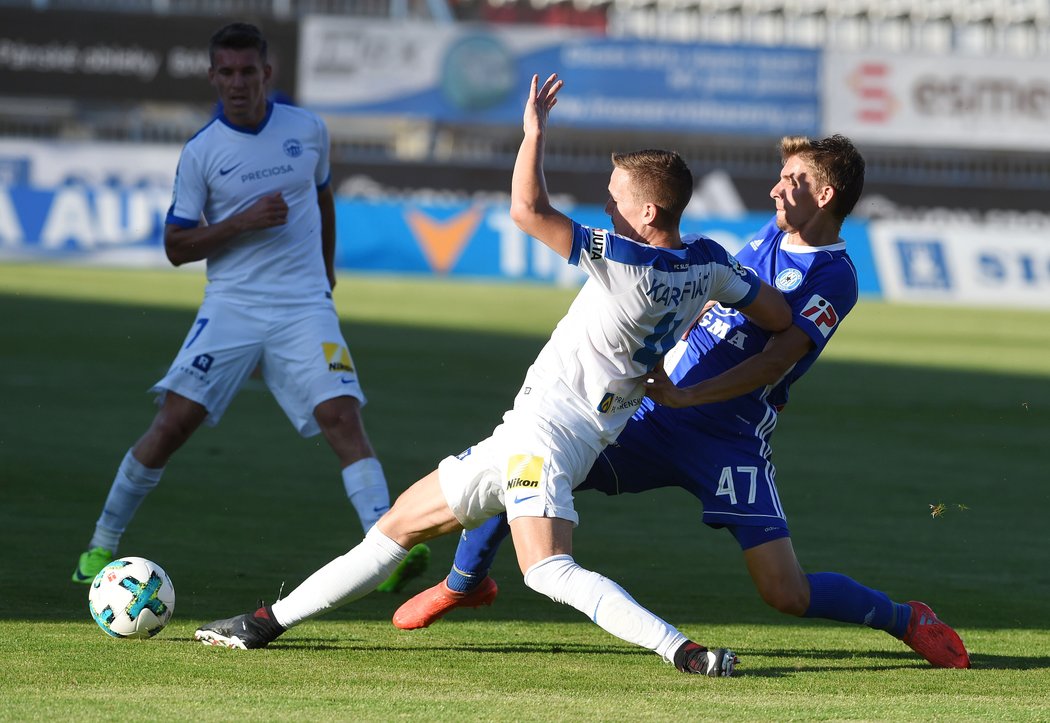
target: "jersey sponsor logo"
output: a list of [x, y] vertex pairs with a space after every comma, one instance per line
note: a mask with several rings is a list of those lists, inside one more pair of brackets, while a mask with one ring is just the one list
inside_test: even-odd
[[209, 371], [215, 359], [210, 354], [202, 354], [195, 357], [191, 363], [192, 367], [206, 373]]
[[228, 168], [222, 169], [220, 168], [219, 172], [220, 176], [224, 176], [230, 173], [235, 170], [243, 164], [237, 164]]
[[598, 412], [604, 414], [609, 413], [613, 413], [635, 408], [641, 406], [641, 397], [626, 398], [608, 391], [603, 397], [596, 408]]
[[[703, 328], [711, 335], [741, 350], [745, 350], [745, 345], [748, 338], [747, 334], [743, 332], [739, 326], [735, 326], [724, 319], [728, 318], [732, 319], [740, 314], [734, 310], [726, 309], [717, 304], [716, 307], [709, 311], [700, 321], [699, 326]], [[732, 313], [717, 313], [717, 310]], [[728, 333], [734, 331], [732, 335]]]
[[355, 372], [354, 367], [348, 349], [341, 344], [327, 342], [323, 342], [322, 345], [323, 354], [328, 366], [328, 370], [335, 372]]
[[539, 497], [538, 493], [533, 495], [528, 495], [523, 497], [516, 495], [513, 499], [513, 503], [517, 504]]
[[590, 238], [590, 259], [595, 260], [599, 259], [603, 256], [607, 240], [607, 231], [603, 229], [591, 229]]
[[244, 174], [240, 177], [241, 182], [245, 182], [283, 175], [294, 172], [294, 167], [288, 164], [262, 169]]
[[743, 278], [747, 278], [748, 272], [733, 255], [727, 253], [729, 267], [739, 276]]
[[832, 304], [818, 294], [814, 294], [807, 302], [801, 316], [810, 320], [826, 339], [840, 320]]
[[470, 447], [455, 456], [458, 459], [462, 461], [467, 457], [471, 455], [473, 448], [474, 447]]
[[508, 461], [507, 476], [507, 489], [528, 488], [533, 489], [538, 488], [544, 464], [544, 458], [533, 455], [511, 455]]
[[749, 244], [752, 249], [757, 250], [765, 240], [762, 238], [754, 238]]
[[290, 157], [295, 158], [301, 155], [303, 151], [303, 145], [298, 139], [290, 138], [284, 142], [283, 147], [284, 152]]
[[799, 269], [793, 268], [788, 268], [778, 273], [775, 279], [775, 286], [782, 291], [789, 291], [793, 290], [799, 286], [803, 279], [803, 274]]

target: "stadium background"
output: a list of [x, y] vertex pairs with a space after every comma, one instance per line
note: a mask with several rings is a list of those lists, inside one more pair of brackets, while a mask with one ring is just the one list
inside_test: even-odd
[[259, 23], [271, 39], [276, 75], [273, 92], [325, 114], [333, 135], [333, 178], [339, 203], [340, 268], [350, 270], [577, 283], [580, 279], [510, 225], [505, 214], [510, 170], [520, 134], [520, 92], [529, 74], [558, 70], [569, 84], [552, 129], [547, 164], [549, 185], [561, 206], [585, 222], [601, 224], [610, 152], [648, 146], [675, 147], [692, 163], [699, 184], [685, 226], [714, 236], [733, 251], [769, 216], [768, 190], [779, 167], [775, 147], [780, 135], [846, 133], [868, 157], [867, 189], [845, 233], [866, 295], [904, 301], [1050, 307], [1050, 215], [1044, 197], [1050, 182], [1050, 81], [1044, 73], [1050, 42], [1050, 1], [792, 0], [452, 0], [229, 0], [208, 3], [173, 0], [0, 0], [0, 258], [103, 264], [163, 264], [161, 230], [179, 148], [213, 113], [205, 44], [210, 32], [233, 18]]

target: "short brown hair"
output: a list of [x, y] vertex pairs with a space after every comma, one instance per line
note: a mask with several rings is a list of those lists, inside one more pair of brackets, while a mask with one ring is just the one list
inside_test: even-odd
[[214, 67], [215, 54], [218, 49], [230, 49], [237, 50], [254, 49], [258, 51], [261, 60], [265, 64], [267, 60], [268, 43], [259, 28], [251, 24], [240, 22], [235, 22], [222, 27], [211, 37], [209, 45], [209, 58]]
[[680, 218], [691, 198], [693, 191], [693, 176], [687, 165], [677, 152], [672, 151], [648, 149], [627, 153], [612, 153], [612, 162], [614, 166], [630, 173], [631, 181], [634, 187], [637, 200], [652, 203], [670, 213], [676, 221]]
[[817, 141], [804, 136], [786, 136], [780, 140], [780, 151], [783, 162], [796, 155], [811, 167], [816, 185], [821, 187], [830, 185], [836, 192], [830, 211], [840, 221], [845, 219], [854, 208], [863, 190], [865, 171], [865, 161], [850, 139], [837, 134]]

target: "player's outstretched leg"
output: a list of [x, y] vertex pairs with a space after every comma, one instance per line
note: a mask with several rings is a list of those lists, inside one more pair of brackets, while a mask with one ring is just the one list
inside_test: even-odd
[[906, 604], [911, 608], [912, 612], [908, 627], [903, 639], [905, 643], [935, 667], [948, 668], [970, 668], [969, 655], [961, 638], [952, 628], [937, 618], [931, 608], [923, 602], [910, 601]]
[[393, 626], [403, 630], [409, 630], [427, 627], [442, 617], [451, 610], [458, 607], [476, 608], [485, 605], [491, 605], [498, 593], [498, 587], [492, 578], [486, 576], [479, 585], [475, 586], [470, 592], [462, 593], [450, 589], [446, 580], [418, 594], [399, 607], [392, 618]]
[[730, 649], [721, 648], [712, 650], [688, 640], [678, 648], [674, 655], [674, 666], [683, 673], [703, 675], [711, 677], [728, 677], [733, 675], [738, 658]]
[[462, 533], [457, 548], [453, 565], [446, 580], [411, 598], [396, 611], [392, 623], [400, 629], [416, 629], [429, 626], [455, 607], [476, 607], [492, 604], [498, 592], [498, 587], [488, 574], [500, 545], [510, 532], [504, 512], [487, 520], [477, 528]]
[[428, 567], [430, 556], [430, 548], [423, 542], [412, 547], [405, 558], [388, 578], [377, 587], [377, 591], [392, 593], [400, 592], [410, 581], [422, 575]]
[[274, 619], [271, 606], [264, 604], [255, 611], [230, 618], [214, 621], [198, 628], [194, 634], [194, 639], [208, 645], [220, 646], [245, 650], [263, 648], [282, 634], [286, 630]]

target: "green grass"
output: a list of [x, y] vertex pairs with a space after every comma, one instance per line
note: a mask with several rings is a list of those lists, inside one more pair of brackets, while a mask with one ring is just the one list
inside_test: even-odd
[[[862, 301], [813, 371], [797, 386], [774, 439], [778, 481], [800, 559], [808, 571], [836, 570], [884, 590], [897, 600], [924, 599], [960, 630], [972, 652], [972, 671], [933, 670], [896, 640], [870, 629], [785, 617], [765, 607], [754, 593], [733, 539], [699, 524], [700, 506], [678, 489], [616, 499], [581, 493], [576, 557], [623, 584], [636, 598], [701, 642], [740, 650], [740, 678], [718, 681], [681, 676], [651, 654], [611, 638], [579, 615], [525, 589], [511, 554], [496, 561], [501, 595], [494, 608], [457, 612], [432, 629], [405, 634], [389, 625], [389, 615], [424, 582], [399, 595], [374, 594], [292, 631], [268, 650], [246, 653], [206, 648], [189, 640], [197, 623], [248, 609], [355, 544], [361, 531], [339, 483], [337, 463], [322, 441], [299, 439], [266, 391], [253, 384], [242, 392], [219, 427], [204, 430], [178, 455], [126, 534], [121, 552], [157, 559], [171, 574], [178, 592], [175, 620], [157, 639], [119, 642], [102, 635], [86, 613], [86, 588], [68, 581], [120, 459], [153, 416], [146, 389], [162, 374], [192, 321], [204, 283], [197, 272], [108, 270], [0, 264], [0, 528], [6, 554], [0, 569], [0, 720], [635, 720], [723, 719], [1046, 720], [1050, 717], [1050, 637], [1045, 622], [1050, 595], [1045, 518], [1050, 511], [1046, 450], [1050, 429], [1050, 314], [984, 309], [905, 307]], [[525, 369], [572, 298], [570, 290], [345, 276], [336, 291], [345, 331], [370, 397], [365, 420], [395, 492], [490, 431], [510, 402]], [[456, 540], [436, 540], [427, 585], [441, 577]], [[934, 520], [929, 505], [941, 503], [947, 512]]]

